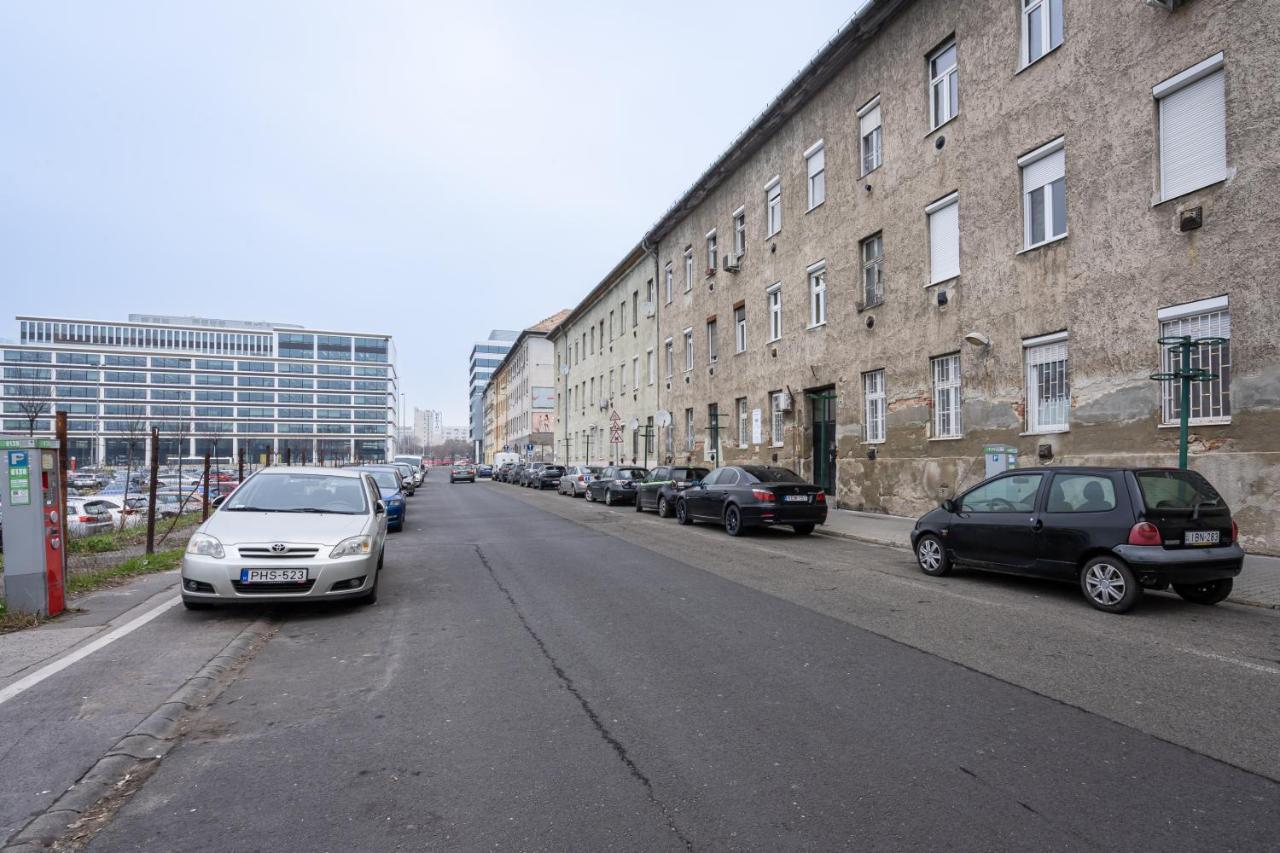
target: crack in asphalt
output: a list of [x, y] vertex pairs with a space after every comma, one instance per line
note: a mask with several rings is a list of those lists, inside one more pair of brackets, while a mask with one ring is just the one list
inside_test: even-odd
[[670, 809], [657, 795], [651, 781], [630, 756], [624, 744], [612, 733], [551, 652], [543, 640], [533, 628], [508, 588], [499, 580], [493, 567], [479, 545], [473, 545], [476, 555], [489, 574], [494, 583], [507, 599], [521, 624], [551, 666], [553, 671], [564, 687], [578, 702], [584, 713], [602, 738], [611, 748], [630, 773], [644, 788], [648, 799], [661, 813], [671, 831], [689, 852], [695, 850], [692, 840], [684, 834], [675, 821]]

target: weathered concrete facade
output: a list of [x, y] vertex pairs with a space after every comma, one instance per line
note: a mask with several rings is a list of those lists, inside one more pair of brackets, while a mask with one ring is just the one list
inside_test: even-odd
[[559, 372], [559, 404], [556, 419], [556, 460], [566, 463], [653, 463], [656, 450], [654, 417], [657, 410], [657, 375], [655, 277], [652, 255], [636, 246], [552, 332]]
[[[551, 461], [554, 447], [554, 419], [556, 404], [556, 371], [554, 347], [547, 336], [569, 312], [561, 311], [521, 332], [494, 372], [484, 393], [483, 409], [492, 413], [492, 437], [483, 451], [485, 462], [492, 462], [494, 454], [508, 449], [534, 461]], [[486, 423], [486, 439], [490, 435]]]
[[[843, 507], [913, 515], [983, 476], [985, 444], [1017, 446], [1022, 465], [1098, 463], [1175, 464], [1178, 432], [1150, 374], [1165, 369], [1157, 339], [1187, 317], [1209, 317], [1192, 332], [1229, 335], [1229, 380], [1216, 394], [1217, 408], [1192, 425], [1192, 463], [1222, 490], [1235, 510], [1247, 548], [1280, 553], [1280, 309], [1270, 291], [1279, 231], [1280, 150], [1270, 136], [1280, 105], [1275, 47], [1280, 31], [1280, 2], [1190, 2], [1172, 14], [1135, 1], [1065, 0], [1061, 46], [1023, 67], [1021, 0], [884, 2], [872, 2], [645, 238], [656, 253], [658, 408], [672, 413], [673, 425], [658, 441], [678, 458], [707, 458], [713, 448], [709, 405], [719, 409], [720, 461], [775, 460], [813, 478], [831, 462], [835, 497]], [[1221, 52], [1225, 82], [1226, 172], [1222, 179], [1163, 202], [1159, 103], [1152, 89]], [[1065, 155], [1065, 236], [1027, 250], [1020, 158], [1058, 140]], [[1039, 429], [1028, 414], [1048, 374], [1029, 381], [1031, 340], [1064, 344], [1065, 423]], [[954, 193], [958, 198], [959, 274], [932, 285], [929, 205]], [[954, 37], [960, 109], [953, 119], [931, 130], [930, 54]], [[865, 176], [861, 167], [859, 108], [879, 97], [883, 163]], [[883, 302], [865, 307], [861, 242], [874, 235], [882, 237]], [[865, 373], [882, 370], [884, 435], [868, 437]], [[937, 429], [937, 391], [958, 377], [959, 429]], [[822, 141], [826, 200], [810, 209], [806, 152]], [[745, 215], [745, 250], [734, 273], [723, 268], [723, 253], [734, 248], [735, 210]], [[822, 265], [826, 322], [812, 323], [810, 274]], [[776, 175], [781, 185], [781, 229], [768, 234], [769, 186]], [[781, 287], [781, 336], [772, 341], [769, 288]], [[773, 391], [792, 402], [773, 433]], [[714, 228], [720, 259], [708, 276], [707, 240]], [[738, 439], [738, 400], [747, 401], [746, 447]], [[958, 375], [932, 365], [931, 358], [958, 355]], [[736, 311], [745, 310], [746, 347], [737, 352]], [[1199, 208], [1201, 227], [1180, 231], [1183, 215]], [[708, 326], [715, 322], [718, 357], [711, 363]], [[685, 330], [692, 335], [692, 368], [685, 371]], [[673, 341], [673, 374], [668, 378], [663, 345]], [[687, 411], [694, 413], [694, 442], [685, 441]], [[686, 282], [686, 250], [693, 253], [693, 280]], [[834, 436], [830, 455], [821, 447], [828, 428]], [[671, 300], [666, 301], [666, 265], [672, 269]]]

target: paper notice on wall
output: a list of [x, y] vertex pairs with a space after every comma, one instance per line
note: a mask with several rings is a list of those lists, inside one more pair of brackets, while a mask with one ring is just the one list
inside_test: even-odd
[[762, 442], [762, 410], [757, 408], [752, 411], [752, 443], [759, 446]]

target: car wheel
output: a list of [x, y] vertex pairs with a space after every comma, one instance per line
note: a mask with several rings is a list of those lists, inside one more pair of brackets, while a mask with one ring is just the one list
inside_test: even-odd
[[357, 599], [358, 604], [364, 606], [375, 604], [378, 599], [378, 591], [380, 576], [380, 570], [375, 569], [373, 582], [367, 593]]
[[643, 509], [640, 496], [637, 494], [634, 501], [635, 507], [635, 512], [639, 513], [643, 512]]
[[1173, 584], [1173, 590], [1186, 601], [1203, 605], [1214, 605], [1226, 599], [1232, 591], [1233, 585], [1233, 579], [1227, 578], [1196, 584]]
[[211, 603], [194, 601], [183, 598], [183, 606], [188, 610], [199, 611], [212, 609], [213, 605]]
[[925, 574], [937, 577], [949, 574], [952, 567], [950, 558], [940, 540], [932, 534], [926, 534], [917, 541], [915, 549], [918, 565]]
[[584, 496], [587, 502], [593, 502], [594, 500], [592, 493], [588, 487], [584, 492]]
[[816, 525], [813, 523], [802, 523], [793, 525], [793, 529], [796, 534], [804, 536], [810, 535], [814, 532]]
[[670, 518], [671, 512], [669, 505], [665, 496], [660, 496], [658, 500], [657, 509], [657, 513], [660, 518]]
[[1123, 613], [1131, 609], [1141, 597], [1142, 591], [1133, 572], [1123, 561], [1111, 556], [1093, 558], [1084, 565], [1080, 577], [1081, 589], [1089, 603], [1097, 609], [1111, 613]]
[[692, 525], [693, 519], [688, 512], [686, 502], [682, 500], [677, 501], [675, 513], [678, 523], [682, 525]]
[[613, 496], [611, 490], [606, 489], [605, 493], [604, 502], [606, 506], [613, 506]]
[[724, 516], [724, 527], [727, 533], [731, 536], [740, 536], [744, 532], [742, 523], [740, 510], [735, 505], [730, 505], [726, 510]]

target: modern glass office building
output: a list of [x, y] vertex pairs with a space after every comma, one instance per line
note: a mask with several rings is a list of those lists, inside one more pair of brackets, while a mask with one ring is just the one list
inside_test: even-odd
[[484, 423], [483, 406], [483, 393], [493, 372], [510, 350], [520, 332], [510, 330], [492, 330], [487, 339], [474, 344], [470, 354], [469, 373], [469, 437], [472, 442], [476, 460], [483, 458]]
[[242, 448], [251, 464], [290, 456], [293, 461], [383, 459], [395, 453], [395, 405], [398, 381], [393, 340], [389, 335], [308, 329], [297, 325], [187, 317], [130, 315], [127, 323], [19, 315], [17, 343], [0, 344], [3, 349], [3, 432], [27, 434], [33, 417], [36, 435], [51, 435], [56, 412], [67, 412], [70, 453], [78, 466], [121, 463], [131, 455], [146, 457], [150, 428], [159, 429], [161, 463], [178, 456], [236, 458]]

